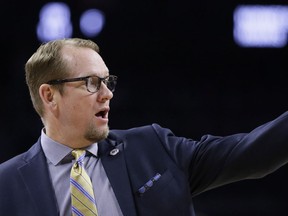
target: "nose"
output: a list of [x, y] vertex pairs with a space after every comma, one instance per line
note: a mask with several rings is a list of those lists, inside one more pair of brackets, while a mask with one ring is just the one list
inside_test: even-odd
[[103, 102], [108, 101], [106, 100], [111, 100], [113, 97], [113, 92], [110, 90], [109, 90], [107, 86], [102, 82], [99, 90], [98, 91], [98, 98], [97, 96], [98, 101]]

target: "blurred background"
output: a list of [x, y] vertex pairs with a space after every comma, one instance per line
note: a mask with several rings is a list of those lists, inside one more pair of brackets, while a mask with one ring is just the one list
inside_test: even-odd
[[[271, 120], [288, 109], [288, 87], [287, 83], [288, 61], [288, 1], [275, 0], [252, 1], [238, 0], [223, 1], [203, 0], [199, 1], [185, 0], [90, 0], [56, 1], [33, 0], [20, 1], [10, 0], [2, 3], [0, 16], [2, 57], [1, 62], [2, 72], [1, 81], [2, 102], [0, 107], [2, 115], [0, 163], [26, 150], [38, 139], [42, 127], [42, 123], [33, 108], [25, 81], [24, 64], [42, 42], [57, 38], [68, 37], [81, 37], [91, 39], [100, 45], [101, 54], [111, 73], [119, 77], [116, 91], [111, 102], [110, 129], [122, 129], [154, 123], [170, 128], [176, 135], [189, 137], [198, 140], [203, 134], [224, 135], [240, 132], [248, 132], [259, 125]], [[195, 206], [198, 216], [276, 215], [281, 216], [288, 216], [287, 197], [288, 166], [284, 166], [271, 175], [259, 180], [247, 180], [212, 190], [195, 197]]]

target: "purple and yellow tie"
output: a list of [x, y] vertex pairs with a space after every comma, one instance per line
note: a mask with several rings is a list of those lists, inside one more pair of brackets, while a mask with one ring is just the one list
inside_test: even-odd
[[76, 161], [74, 165], [72, 166], [70, 178], [71, 199], [72, 205], [72, 215], [75, 216], [98, 216], [97, 208], [96, 207], [94, 195], [93, 188], [91, 181], [88, 175], [85, 170], [84, 166], [85, 150], [78, 149], [72, 151], [72, 155], [74, 156]]

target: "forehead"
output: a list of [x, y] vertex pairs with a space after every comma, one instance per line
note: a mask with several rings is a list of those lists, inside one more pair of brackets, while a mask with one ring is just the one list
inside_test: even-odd
[[93, 49], [82, 47], [65, 46], [62, 50], [62, 53], [63, 57], [67, 63], [67, 65], [71, 74], [71, 76], [81, 76], [96, 75], [101, 77], [106, 76], [110, 73], [104, 61], [100, 55], [95, 51]]

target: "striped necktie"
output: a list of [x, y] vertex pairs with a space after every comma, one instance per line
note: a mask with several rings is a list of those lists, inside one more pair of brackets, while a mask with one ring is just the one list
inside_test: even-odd
[[90, 179], [88, 175], [85, 170], [84, 166], [85, 150], [83, 150], [77, 149], [79, 150], [74, 150], [72, 151], [72, 155], [74, 156], [76, 161], [74, 165], [72, 166], [70, 178], [71, 199], [72, 205], [72, 215], [75, 216], [96, 216], [98, 215], [94, 196], [93, 187]]

